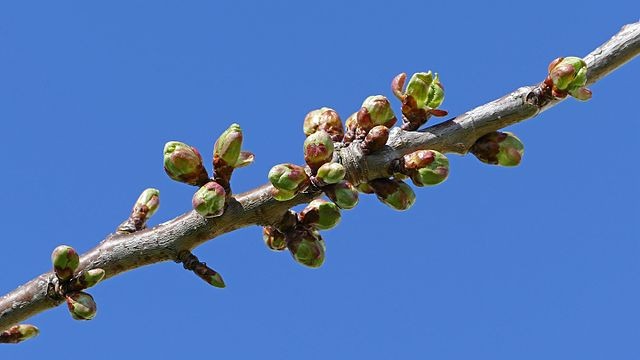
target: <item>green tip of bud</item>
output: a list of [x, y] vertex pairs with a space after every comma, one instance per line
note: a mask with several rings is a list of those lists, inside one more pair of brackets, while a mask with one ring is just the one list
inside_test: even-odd
[[325, 184], [334, 184], [339, 182], [343, 180], [346, 174], [344, 166], [339, 163], [324, 163], [317, 171], [316, 178], [320, 181]]
[[439, 152], [432, 150], [420, 150], [404, 156], [404, 167], [406, 171], [406, 175], [410, 176], [413, 182], [417, 186], [425, 186], [436, 185], [446, 180], [449, 173], [449, 162], [445, 155]]
[[201, 187], [193, 196], [192, 201], [193, 208], [202, 216], [208, 218], [220, 216], [223, 213], [225, 204], [226, 193], [223, 187], [216, 182], [210, 181]]
[[410, 186], [403, 182], [398, 180], [384, 179], [376, 179], [369, 182], [370, 185], [374, 190], [379, 200], [383, 203], [396, 210], [403, 211], [409, 209], [415, 202], [416, 196]]
[[349, 182], [344, 180], [338, 183], [324, 187], [323, 190], [329, 199], [342, 209], [350, 209], [356, 206], [359, 200], [358, 190]]
[[270, 250], [275, 251], [281, 251], [286, 250], [287, 246], [284, 234], [272, 226], [263, 227], [263, 239], [266, 245]]
[[480, 161], [488, 164], [506, 166], [517, 166], [521, 161], [524, 151], [524, 146], [520, 139], [510, 132], [493, 132], [483, 136], [477, 140], [470, 150]]
[[214, 161], [214, 167], [226, 166], [237, 167], [236, 165], [240, 156], [243, 138], [242, 130], [239, 125], [234, 123], [226, 130], [222, 134], [217, 140], [214, 145], [214, 151], [213, 155]]
[[299, 217], [302, 224], [314, 226], [316, 228], [322, 230], [327, 230], [337, 226], [341, 218], [340, 210], [336, 204], [322, 199], [315, 199], [310, 203], [300, 212]]
[[359, 127], [366, 131], [378, 125], [384, 125], [390, 128], [395, 123], [396, 119], [389, 101], [385, 96], [379, 95], [367, 97], [362, 104], [362, 111], [358, 112], [357, 119]]
[[36, 326], [28, 324], [19, 324], [21, 325], [16, 325], [10, 328], [5, 331], [0, 333], [0, 343], [19, 343], [25, 341], [34, 337], [39, 334], [39, 330]]
[[220, 274], [203, 263], [198, 263], [193, 270], [196, 275], [209, 284], [215, 287], [220, 288], [225, 288], [226, 286], [225, 282]]
[[303, 167], [292, 164], [280, 164], [271, 168], [268, 175], [269, 180], [274, 187], [279, 191], [284, 193], [281, 195], [291, 195], [291, 199], [297, 193], [304, 190], [309, 186], [310, 180]]
[[287, 235], [287, 241], [288, 247], [295, 261], [308, 267], [317, 268], [323, 264], [325, 259], [326, 248], [323, 240], [317, 231], [310, 230], [306, 230], [295, 231]]
[[331, 161], [333, 156], [334, 149], [334, 145], [330, 135], [326, 131], [319, 130], [307, 137], [304, 142], [303, 149], [305, 162], [314, 170], [316, 170], [323, 164]]
[[94, 318], [96, 314], [97, 310], [97, 306], [93, 298], [90, 294], [83, 292], [74, 292], [66, 296], [66, 300], [68, 308], [73, 318], [77, 320], [90, 320]]
[[169, 141], [164, 148], [164, 168], [169, 177], [174, 180], [192, 185], [198, 185], [208, 181], [208, 174], [203, 165], [201, 156], [195, 148], [183, 143], [175, 141]]
[[333, 141], [342, 141], [344, 134], [344, 130], [341, 119], [336, 111], [330, 108], [324, 107], [323, 108], [311, 111], [306, 116], [304, 120], [303, 129], [306, 136], [309, 136], [318, 131], [325, 131], [330, 135]]
[[54, 269], [55, 274], [61, 281], [65, 281], [71, 279], [75, 271], [79, 265], [79, 255], [72, 247], [65, 245], [60, 246], [56, 247], [52, 253], [51, 258]]

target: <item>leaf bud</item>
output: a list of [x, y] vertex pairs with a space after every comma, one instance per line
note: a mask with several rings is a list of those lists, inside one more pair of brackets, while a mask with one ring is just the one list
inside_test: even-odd
[[20, 324], [11, 327], [8, 329], [0, 333], [0, 343], [19, 343], [25, 341], [38, 335], [39, 331], [37, 327], [33, 325], [27, 324]]
[[76, 292], [66, 295], [66, 302], [69, 310], [73, 318], [77, 320], [90, 320], [94, 318], [96, 314], [97, 310], [97, 306], [93, 298], [90, 294], [83, 292]]
[[103, 269], [99, 268], [92, 269], [83, 271], [74, 278], [71, 283], [70, 287], [76, 290], [81, 290], [86, 289], [92, 287], [102, 280], [106, 273]]
[[226, 197], [226, 193], [223, 187], [215, 181], [210, 181], [204, 185], [197, 191], [195, 193], [192, 199], [193, 208], [202, 216], [206, 218], [216, 217], [222, 215], [225, 205]]
[[558, 97], [563, 97], [568, 93], [577, 99], [584, 101], [588, 100], [591, 96], [591, 91], [585, 88], [587, 80], [587, 65], [585, 61], [578, 57], [567, 57], [563, 58], [558, 58], [551, 62], [549, 66], [549, 78], [553, 85], [554, 94]]
[[61, 245], [56, 247], [52, 253], [51, 258], [55, 273], [58, 278], [62, 281], [66, 281], [72, 278], [76, 269], [78, 268], [79, 264], [79, 256], [77, 252], [71, 247], [66, 245]]
[[209, 177], [207, 172], [203, 165], [201, 156], [195, 148], [181, 142], [171, 141], [164, 146], [164, 168], [169, 177], [174, 180], [196, 186], [200, 186], [208, 181]]
[[228, 129], [224, 131], [216, 141], [214, 145], [213, 160], [215, 169], [227, 166], [232, 168], [236, 166], [241, 152], [243, 137], [242, 130], [238, 124], [234, 123]]

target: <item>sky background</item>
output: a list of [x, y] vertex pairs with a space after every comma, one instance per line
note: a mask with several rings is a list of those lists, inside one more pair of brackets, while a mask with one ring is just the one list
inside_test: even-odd
[[[356, 209], [344, 212], [341, 225], [323, 234], [329, 251], [323, 268], [310, 270], [295, 263], [288, 253], [272, 253], [263, 245], [260, 227], [244, 228], [198, 247], [194, 253], [224, 275], [227, 289], [211, 288], [175, 263], [156, 264], [114, 277], [90, 290], [100, 307], [95, 320], [74, 322], [62, 306], [29, 319], [42, 330], [40, 337], [17, 346], [0, 346], [1, 359], [41, 359], [75, 352], [99, 359], [204, 357], [222, 359], [263, 358], [272, 359], [638, 359], [640, 355], [640, 173], [638, 169], [638, 91], [640, 60], [635, 60], [593, 86], [594, 99], [584, 104], [571, 99], [533, 119], [509, 128], [525, 142], [526, 154], [519, 168], [501, 168], [484, 165], [471, 156], [450, 155], [451, 175], [443, 185], [416, 190], [419, 199], [410, 211], [396, 212], [365, 195]], [[125, 1], [7, 1], [0, 3], [0, 134], [4, 143], [0, 175], [0, 295], [50, 269], [50, 253], [58, 244], [68, 244], [85, 253], [123, 222], [140, 191], [153, 186], [161, 190], [161, 207], [149, 225], [161, 223], [189, 210], [193, 188], [170, 180], [161, 168], [163, 143], [177, 139], [199, 148], [208, 163], [215, 138], [234, 121], [244, 127], [245, 148], [256, 152], [256, 163], [235, 173], [232, 187], [241, 193], [263, 184], [271, 166], [284, 162], [302, 163], [302, 121], [308, 110], [331, 106], [345, 119], [371, 94], [390, 95], [389, 83], [398, 72], [438, 71], [447, 91], [443, 107], [454, 116], [544, 78], [549, 61], [559, 56], [586, 55], [628, 23], [638, 21], [640, 6], [632, 1], [593, 6], [571, 2], [548, 4], [533, 2], [479, 3], [342, 1], [303, 2]]]

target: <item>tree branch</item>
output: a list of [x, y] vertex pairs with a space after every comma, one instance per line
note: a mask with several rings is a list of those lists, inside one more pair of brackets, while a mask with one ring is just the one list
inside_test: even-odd
[[[245, 193], [234, 196], [222, 216], [210, 219], [204, 218], [193, 211], [150, 229], [127, 234], [112, 234], [90, 251], [82, 255], [78, 270], [100, 268], [106, 270], [106, 278], [146, 265], [169, 260], [176, 261], [183, 250], [190, 250], [215, 237], [249, 225], [271, 225], [277, 223], [288, 209], [296, 205], [309, 202], [321, 192], [303, 193], [288, 201], [280, 202], [273, 199], [270, 185], [266, 185]], [[389, 164], [403, 155], [422, 149], [429, 149], [452, 153], [465, 154], [480, 136], [535, 116], [563, 101], [546, 96], [540, 85], [522, 87], [501, 98], [476, 108], [452, 119], [419, 131], [404, 131], [394, 127], [384, 150], [365, 157], [358, 146], [339, 147], [335, 154], [336, 160], [342, 163], [347, 170], [347, 179], [355, 184], [392, 175]], [[51, 271], [41, 275], [0, 298], [0, 331], [5, 329], [43, 311], [61, 304], [63, 300], [54, 291], [57, 279]], [[594, 83], [635, 57], [640, 51], [640, 22], [626, 26], [616, 35], [584, 58], [588, 66], [588, 84]]]

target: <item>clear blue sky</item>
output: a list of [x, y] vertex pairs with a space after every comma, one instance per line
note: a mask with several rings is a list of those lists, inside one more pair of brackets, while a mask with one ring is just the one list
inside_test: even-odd
[[[272, 253], [263, 246], [260, 227], [250, 227], [221, 237], [195, 250], [195, 254], [221, 272], [229, 286], [222, 291], [208, 286], [174, 263], [161, 263], [110, 279], [90, 291], [98, 301], [99, 313], [93, 322], [73, 321], [63, 306], [30, 319], [43, 331], [38, 338], [18, 346], [0, 346], [1, 359], [42, 359], [76, 352], [97, 359], [205, 357], [220, 359], [264, 358], [269, 359], [638, 359], [640, 355], [640, 185], [637, 106], [640, 60], [636, 60], [592, 87], [594, 98], [585, 104], [570, 100], [536, 118], [510, 128], [526, 143], [523, 165], [509, 169], [481, 165], [474, 157], [451, 155], [451, 176], [442, 186], [417, 190], [419, 200], [409, 212], [395, 212], [367, 196], [356, 209], [344, 213], [341, 225], [324, 235], [329, 250], [323, 267], [314, 271], [295, 264], [287, 253]], [[99, 2], [6, 1], [0, 4], [0, 132], [4, 145], [0, 184], [1, 221], [0, 293], [4, 294], [50, 268], [50, 250], [64, 242], [86, 252], [125, 219], [138, 193], [147, 186], [161, 189], [161, 206], [151, 226], [189, 210], [192, 188], [169, 180], [162, 168], [163, 143], [176, 139], [196, 146], [208, 158], [215, 138], [233, 121], [243, 125], [246, 147], [257, 153], [256, 163], [234, 175], [234, 189], [245, 191], [265, 183], [269, 167], [282, 162], [302, 162], [302, 119], [309, 110], [330, 105], [345, 118], [370, 94], [390, 95], [389, 82], [398, 72], [439, 71], [447, 92], [443, 107], [454, 116], [523, 86], [543, 80], [549, 61], [560, 55], [585, 55], [640, 15], [638, 2], [592, 6], [573, 2], [546, 4], [533, 2], [477, 3], [379, 2], [246, 2], [221, 5], [216, 2], [121, 1]]]

